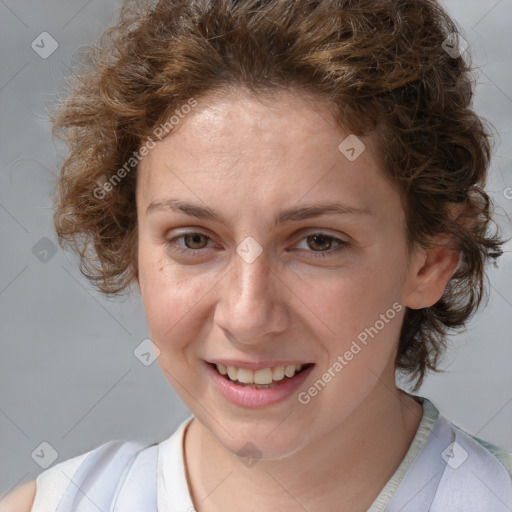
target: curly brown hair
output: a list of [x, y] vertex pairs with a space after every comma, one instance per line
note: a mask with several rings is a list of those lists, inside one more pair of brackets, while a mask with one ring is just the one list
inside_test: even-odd
[[[435, 0], [170, 0], [122, 3], [118, 24], [106, 30], [96, 45], [88, 47], [81, 57], [79, 68], [71, 75], [66, 96], [51, 114], [54, 135], [66, 142], [70, 153], [62, 164], [56, 197], [55, 227], [62, 247], [69, 243], [80, 255], [80, 269], [105, 295], [125, 292], [137, 274], [137, 238], [135, 196], [136, 158], [133, 173], [125, 166], [143, 144], [182, 104], [211, 92], [244, 88], [257, 94], [292, 90], [329, 101], [336, 122], [357, 135], [375, 132], [386, 172], [400, 192], [406, 220], [408, 250], [417, 245], [428, 249], [437, 235], [450, 235], [461, 252], [460, 262], [441, 299], [432, 306], [416, 310], [406, 308], [396, 358], [396, 367], [408, 376], [417, 391], [427, 370], [438, 371], [439, 356], [445, 351], [448, 331], [463, 327], [479, 306], [484, 292], [485, 263], [502, 255], [499, 233], [487, 233], [492, 219], [492, 201], [484, 190], [491, 152], [490, 133], [482, 119], [472, 110], [473, 76], [468, 52], [457, 55], [445, 50], [447, 40], [452, 48], [459, 32], [455, 23]], [[453, 219], [449, 210], [455, 203], [463, 208], [463, 217]]]

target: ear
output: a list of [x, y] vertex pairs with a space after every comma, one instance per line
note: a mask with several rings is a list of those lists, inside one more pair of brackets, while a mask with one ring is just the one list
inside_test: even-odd
[[405, 305], [412, 309], [419, 309], [431, 306], [440, 300], [450, 279], [455, 272], [459, 264], [461, 254], [458, 250], [441, 245], [433, 248], [420, 251], [414, 258], [411, 266], [410, 283], [410, 290], [406, 297]]
[[[456, 271], [460, 262], [461, 256], [460, 250], [456, 248], [452, 236], [445, 234], [436, 237], [432, 240], [433, 244], [430, 249], [419, 249], [411, 258], [409, 269], [410, 290], [406, 296], [405, 305], [412, 309], [419, 309], [432, 306], [440, 300], [450, 279]], [[447, 215], [458, 224], [468, 227], [473, 221], [465, 203], [448, 203], [447, 208]]]

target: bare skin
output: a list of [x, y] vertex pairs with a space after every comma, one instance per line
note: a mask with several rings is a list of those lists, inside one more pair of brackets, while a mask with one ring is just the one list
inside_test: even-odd
[[33, 504], [36, 491], [36, 480], [33, 480], [21, 485], [12, 491], [0, 501], [0, 512], [30, 512]]
[[[405, 456], [422, 418], [422, 405], [396, 387], [394, 361], [405, 308], [426, 308], [440, 299], [459, 262], [459, 254], [444, 247], [406, 252], [405, 221], [397, 189], [386, 179], [371, 136], [359, 138], [367, 147], [355, 161], [349, 161], [337, 147], [350, 134], [336, 126], [325, 103], [290, 92], [265, 100], [244, 94], [203, 98], [172, 133], [152, 149], [139, 166], [136, 198], [139, 230], [138, 278], [151, 338], [160, 351], [158, 360], [163, 372], [195, 417], [185, 436], [187, 476], [195, 508], [200, 512], [235, 511], [366, 511]], [[235, 405], [224, 398], [204, 371], [204, 362], [217, 356], [248, 361], [295, 359], [316, 364], [300, 391], [308, 390], [366, 328], [374, 325], [396, 303], [402, 307], [332, 381], [305, 405], [295, 396], [268, 407], [252, 409]], [[329, 214], [275, 224], [273, 219], [286, 208], [336, 201], [371, 213]], [[176, 198], [217, 212], [225, 222], [175, 211], [163, 202]], [[241, 259], [235, 249], [250, 235], [261, 245], [262, 253], [252, 264]], [[249, 468], [236, 456], [238, 450], [250, 441], [259, 449], [262, 458]], [[333, 242], [320, 258], [318, 245], [334, 239], [349, 245]], [[314, 240], [306, 238], [316, 234], [326, 237]]]

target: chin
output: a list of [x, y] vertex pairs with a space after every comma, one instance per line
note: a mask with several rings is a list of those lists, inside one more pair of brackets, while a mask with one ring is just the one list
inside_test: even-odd
[[254, 427], [249, 427], [238, 430], [238, 434], [231, 437], [223, 429], [220, 435], [219, 442], [223, 445], [225, 449], [235, 456], [245, 460], [245, 463], [250, 467], [260, 460], [276, 460], [283, 459], [292, 455], [304, 447], [305, 441], [304, 434], [300, 432], [294, 433], [290, 433], [288, 429], [282, 425], [282, 432], [277, 432], [281, 427], [276, 428], [274, 433], [269, 436], [268, 434], [272, 429], [263, 429], [255, 423]]

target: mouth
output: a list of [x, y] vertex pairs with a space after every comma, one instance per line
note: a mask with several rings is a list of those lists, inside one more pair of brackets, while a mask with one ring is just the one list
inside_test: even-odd
[[232, 366], [228, 366], [218, 363], [206, 363], [218, 373], [225, 380], [241, 387], [252, 389], [271, 389], [282, 385], [292, 380], [315, 364], [311, 363], [291, 365], [282, 365], [254, 370], [246, 368]]

